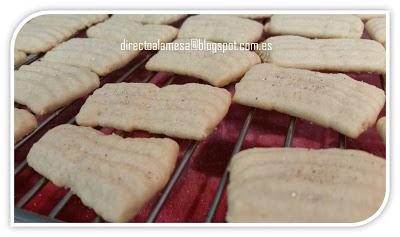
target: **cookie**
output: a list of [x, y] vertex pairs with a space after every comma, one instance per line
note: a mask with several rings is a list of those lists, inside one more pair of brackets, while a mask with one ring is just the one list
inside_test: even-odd
[[378, 120], [376, 125], [378, 132], [382, 139], [383, 139], [384, 143], [386, 143], [386, 117], [383, 117]]
[[258, 51], [263, 61], [275, 64], [279, 66], [313, 70], [321, 70], [347, 72], [368, 72], [385, 73], [385, 48], [379, 43], [373, 40], [363, 39], [310, 39], [298, 36], [274, 36], [261, 43], [265, 45], [270, 44], [273, 50], [260, 50]]
[[357, 81], [344, 74], [334, 74], [322, 73], [299, 69], [285, 68], [270, 64], [258, 64], [248, 71], [240, 82], [236, 84], [233, 101], [240, 104], [268, 110], [274, 110], [310, 121], [324, 127], [331, 128], [351, 138], [356, 138], [367, 129], [375, 124], [377, 118], [385, 102], [385, 95], [384, 91], [374, 86], [363, 82]]
[[18, 50], [29, 53], [36, 53], [45, 52], [49, 50], [67, 39], [74, 34], [75, 31], [67, 27], [53, 26], [45, 26], [27, 23], [28, 24], [24, 25], [18, 34], [15, 41], [15, 48]]
[[254, 148], [239, 152], [233, 157], [230, 169], [230, 180], [227, 188], [228, 194], [228, 210], [226, 218], [227, 222], [245, 222], [252, 223], [256, 222], [279, 223], [353, 223], [365, 220], [377, 212], [384, 200], [386, 179], [385, 175], [386, 163], [384, 159], [365, 152], [356, 150], [333, 149], [310, 150], [302, 148]]
[[66, 40], [80, 30], [95, 23], [102, 21], [108, 17], [108, 15], [98, 15], [95, 14], [91, 15], [45, 15], [36, 17], [24, 25], [18, 33], [15, 43], [15, 49], [28, 53], [35, 53], [46, 52], [60, 43]]
[[244, 18], [259, 20], [260, 19], [269, 18], [273, 15], [271, 14], [230, 14], [227, 16], [234, 16]]
[[181, 27], [178, 34], [178, 38], [200, 38], [215, 42], [232, 43], [234, 42], [239, 43], [246, 43], [257, 42], [261, 38], [263, 31], [263, 25], [255, 21], [234, 16], [220, 15], [198, 15], [187, 18]]
[[182, 14], [116, 14], [118, 15], [113, 15], [112, 18], [120, 18], [129, 19], [130, 21], [134, 21], [139, 22], [145, 24], [171, 24], [176, 22], [186, 17], [188, 15]]
[[161, 88], [149, 83], [117, 83], [113, 84], [107, 84], [97, 90], [88, 98], [75, 119], [79, 125], [95, 127], [98, 126], [115, 128], [125, 131], [142, 130], [157, 134], [163, 134], [168, 136], [186, 139], [201, 140], [205, 139], [225, 116], [229, 108], [231, 101], [231, 94], [226, 90], [206, 85], [190, 83], [183, 85], [171, 85]]
[[173, 41], [176, 37], [178, 32], [177, 28], [167, 25], [157, 25], [151, 24], [143, 25], [127, 19], [121, 18], [112, 18], [89, 28], [86, 33], [88, 37], [93, 38], [97, 38], [110, 40], [115, 41], [120, 43], [126, 41], [130, 43], [164, 43]]
[[363, 21], [367, 21], [374, 18], [385, 17], [385, 14], [354, 14], [357, 16]]
[[41, 115], [52, 112], [59, 108], [67, 105], [79, 98], [88, 94], [95, 89], [99, 87], [100, 82], [98, 76], [94, 73], [85, 68], [81, 68], [55, 63], [37, 61], [29, 65], [24, 65], [20, 67], [20, 69], [14, 72], [14, 101], [20, 104], [25, 105], [29, 108], [36, 114]]
[[35, 117], [31, 113], [26, 110], [22, 109], [14, 108], [14, 143], [16, 143], [17, 142], [30, 133], [37, 127], [37, 121]]
[[370, 20], [367, 21], [365, 25], [367, 31], [371, 39], [375, 40], [381, 43], [385, 46], [386, 44], [386, 18], [382, 17], [378, 18], [374, 18]]
[[60, 63], [75, 66], [88, 68], [100, 76], [104, 76], [115, 70], [116, 70], [124, 66], [138, 55], [140, 51], [138, 50], [121, 50], [121, 46], [120, 43], [108, 40], [91, 38], [73, 38], [59, 45], [50, 51], [46, 53], [42, 60], [43, 61]]
[[33, 18], [29, 23], [37, 25], [46, 26], [50, 26], [65, 27], [74, 31], [78, 31], [92, 25], [97, 23], [103, 21], [108, 18], [108, 14], [47, 14], [49, 15], [44, 15]]
[[329, 14], [324, 15], [312, 14], [279, 14], [277, 15], [273, 15], [270, 20], [267, 32], [273, 35], [296, 35], [311, 38], [361, 38], [363, 32], [364, 26], [363, 22], [358, 17], [349, 14], [345, 15]]
[[[191, 49], [185, 50], [161, 50], [148, 61], [145, 66], [148, 71], [158, 71], [167, 72], [194, 77], [209, 82], [212, 86], [223, 87], [239, 79], [253, 65], [260, 63], [260, 59], [257, 54], [251, 51], [238, 49], [225, 51], [216, 51], [204, 49], [202, 50]], [[181, 44], [190, 44], [190, 39], [178, 39], [172, 43]], [[192, 41], [197, 40], [201, 42], [210, 43], [199, 39], [192, 39]]]
[[23, 52], [18, 50], [14, 50], [14, 64], [15, 66], [20, 64], [24, 62], [27, 57], [27, 55]]
[[96, 213], [109, 222], [126, 222], [133, 218], [140, 209], [156, 194], [166, 185], [174, 169], [179, 149], [178, 143], [168, 138], [125, 138], [115, 135], [105, 135], [95, 129], [69, 125], [60, 125], [46, 133], [31, 149], [27, 157], [28, 164], [36, 171], [50, 180], [57, 186], [70, 188], [72, 192], [78, 196], [86, 206], [93, 208]]

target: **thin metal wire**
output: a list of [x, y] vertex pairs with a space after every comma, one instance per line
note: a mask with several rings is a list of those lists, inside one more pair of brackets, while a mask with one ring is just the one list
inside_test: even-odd
[[14, 176], [18, 174], [27, 164], [27, 159], [24, 159], [14, 170]]
[[142, 82], [142, 83], [146, 83], [149, 82], [154, 75], [154, 73], [152, 73], [147, 76], [145, 78]]
[[162, 207], [167, 198], [175, 184], [179, 178], [188, 161], [189, 161], [191, 156], [196, 148], [198, 144], [198, 142], [193, 141], [188, 149], [185, 153], [180, 163], [172, 177], [168, 183], [165, 189], [160, 198], [155, 206], [152, 210], [146, 222], [149, 223], [155, 222], [154, 221]]
[[39, 181], [35, 183], [35, 184], [20, 200], [16, 203], [16, 207], [20, 208], [26, 204], [35, 194], [47, 181], [47, 179], [43, 177], [39, 180]]
[[41, 53], [38, 53], [40, 54], [32, 54], [28, 55], [24, 62], [23, 62], [18, 65], [14, 66], [14, 70], [18, 70], [21, 66], [30, 64], [35, 61], [42, 57], [45, 54]]
[[70, 189], [64, 196], [51, 211], [48, 216], [52, 218], [53, 218], [57, 215], [70, 199], [73, 195], [72, 191]]
[[294, 132], [296, 120], [296, 118], [292, 116], [290, 118], [290, 123], [285, 140], [284, 146], [286, 147], [290, 147], [291, 145]]
[[386, 74], [382, 74], [380, 75], [381, 85], [383, 90], [386, 91]]
[[[216, 191], [216, 193], [212, 203], [209, 211], [205, 220], [206, 223], [210, 223], [215, 213], [223, 193], [226, 183], [228, 179], [228, 172], [229, 174], [228, 168], [230, 164], [230, 161], [222, 176]], [[244, 140], [248, 131], [250, 125], [254, 114], [256, 110], [254, 107], [249, 113], [240, 132], [240, 134], [234, 148], [232, 152], [232, 157], [237, 153], [239, 152], [242, 146]]]
[[147, 62], [152, 55], [146, 55], [140, 62], [136, 64], [130, 69], [122, 76], [116, 81], [113, 83], [119, 83], [124, 81], [134, 72], [139, 68], [146, 62]]
[[76, 116], [75, 116], [69, 120], [66, 124], [75, 124], [76, 122]]
[[170, 77], [166, 83], [165, 82], [164, 86], [168, 86], [168, 85], [172, 84], [172, 83], [175, 79], [175, 77], [173, 76], [171, 77]]

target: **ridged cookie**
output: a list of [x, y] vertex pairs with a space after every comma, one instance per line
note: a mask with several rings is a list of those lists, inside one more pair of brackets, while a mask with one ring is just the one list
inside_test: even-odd
[[342, 72], [370, 72], [385, 73], [385, 48], [379, 43], [373, 40], [363, 39], [310, 39], [298, 36], [277, 36], [266, 39], [263, 44], [271, 44], [273, 50], [260, 50], [259, 53], [263, 61], [275, 64], [280, 66], [314, 70], [341, 71]]
[[368, 153], [356, 150], [334, 149], [311, 150], [300, 148], [255, 148], [239, 152], [233, 157], [230, 169], [230, 181], [228, 187], [228, 210], [226, 218], [228, 222], [283, 222], [308, 223], [323, 222], [327, 223], [336, 222], [357, 222], [365, 220], [378, 211], [384, 199], [386, 178], [385, 173], [386, 164], [385, 160]]
[[38, 61], [28, 65], [21, 66], [20, 69], [14, 72], [14, 99], [17, 103], [25, 105], [31, 109], [36, 114], [41, 115], [52, 112], [61, 107], [69, 104], [73, 101], [88, 94], [95, 89], [98, 88], [100, 83], [97, 75], [86, 68], [80, 68], [57, 63], [44, 62]]
[[178, 38], [200, 38], [215, 42], [234, 43], [232, 42], [241, 43], [246, 43], [257, 42], [261, 38], [263, 30], [262, 24], [255, 21], [234, 16], [220, 15], [198, 15], [187, 18], [181, 27], [178, 34]]
[[145, 24], [171, 24], [184, 18], [188, 15], [184, 14], [116, 14], [118, 15], [113, 15], [112, 18], [120, 18], [129, 19], [130, 21], [134, 21], [139, 22]]
[[64, 26], [69, 28], [73, 30], [80, 30], [84, 28], [92, 25], [99, 22], [103, 21], [108, 18], [108, 14], [51, 14], [47, 15], [43, 15], [35, 18], [30, 21], [30, 23], [46, 26]]
[[48, 26], [44, 26], [31, 23], [28, 23], [22, 27], [17, 36], [15, 43], [15, 48], [18, 50], [29, 53], [36, 53], [45, 52], [67, 39], [75, 33], [75, 30], [67, 27], [61, 26], [54, 26], [52, 25]]
[[349, 14], [345, 15], [330, 14], [326, 15], [310, 14], [280, 14], [272, 16], [268, 26], [267, 32], [274, 35], [296, 35], [311, 38], [361, 38], [363, 32], [364, 26], [363, 22], [358, 17]]
[[[246, 50], [232, 50], [223, 52], [221, 51], [214, 52], [211, 50], [195, 50], [161, 50], [148, 61], [145, 66], [147, 70], [152, 71], [172, 72], [176, 74], [189, 76], [204, 80], [217, 87], [222, 87], [231, 83], [239, 79], [253, 65], [260, 63], [260, 59], [256, 53]], [[179, 39], [173, 42], [177, 44], [184, 43], [190, 43], [190, 39]]]
[[376, 125], [377, 127], [378, 132], [382, 139], [383, 139], [384, 143], [386, 143], [386, 117], [383, 117], [378, 120]]
[[311, 121], [324, 127], [331, 128], [351, 138], [356, 138], [369, 127], [374, 125], [379, 114], [385, 103], [385, 96], [384, 91], [374, 86], [363, 82], [357, 81], [344, 74], [334, 74], [322, 73], [299, 69], [282, 68], [271, 64], [258, 64], [248, 71], [240, 82], [236, 84], [233, 101], [241, 104], [268, 110], [274, 110]]
[[116, 135], [105, 135], [95, 129], [69, 125], [60, 125], [46, 133], [31, 149], [27, 157], [28, 164], [36, 171], [50, 180], [57, 186], [70, 188], [72, 192], [79, 196], [84, 204], [94, 209], [101, 217], [110, 222], [127, 222], [156, 194], [163, 188], [169, 179], [174, 169], [179, 148], [176, 142], [167, 138], [123, 138]]
[[15, 48], [21, 51], [29, 53], [38, 53], [47, 51], [69, 38], [78, 31], [95, 23], [102, 21], [108, 17], [108, 15], [91, 14], [87, 15], [62, 15], [57, 14], [53, 15], [45, 15], [37, 17], [24, 25], [18, 34], [15, 43]]
[[15, 66], [20, 64], [25, 61], [25, 60], [27, 57], [26, 53], [23, 52], [18, 50], [14, 50], [14, 64]]
[[43, 61], [60, 63], [74, 66], [85, 67], [93, 71], [100, 76], [104, 76], [111, 72], [124, 66], [139, 54], [139, 50], [121, 50], [121, 44], [114, 41], [92, 38], [73, 38], [59, 45], [49, 52], [43, 57]]
[[385, 46], [386, 44], [386, 19], [385, 17], [381, 17], [379, 18], [374, 18], [370, 20], [367, 21], [365, 25], [367, 31], [371, 39], [375, 40], [381, 43]]
[[363, 21], [366, 21], [372, 19], [372, 18], [385, 17], [385, 14], [354, 14], [357, 16]]
[[37, 121], [35, 117], [29, 112], [26, 110], [15, 108], [14, 109], [14, 143], [16, 143], [17, 142], [30, 133], [37, 127]]
[[90, 96], [82, 107], [76, 118], [76, 120], [79, 125], [96, 127], [97, 126], [116, 128], [125, 131], [142, 130], [158, 134], [164, 134], [173, 137], [188, 139], [201, 140], [205, 139], [225, 116], [229, 108], [231, 101], [231, 96], [229, 92], [224, 89], [216, 88], [211, 86], [199, 84], [171, 85], [161, 88], [149, 83], [117, 83], [115, 84], [107, 84], [97, 90]]
[[124, 39], [130, 43], [157, 43], [158, 41], [162, 43], [170, 42], [176, 38], [178, 31], [176, 28], [168, 25], [156, 25], [152, 24], [144, 25], [141, 24], [122, 17], [120, 18], [112, 18], [89, 28], [86, 33], [88, 37], [105, 39], [115, 41], [120, 43], [124, 41]]

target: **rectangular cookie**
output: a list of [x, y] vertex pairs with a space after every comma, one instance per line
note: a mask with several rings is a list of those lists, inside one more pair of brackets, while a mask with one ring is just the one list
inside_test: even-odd
[[95, 23], [102, 21], [108, 17], [108, 15], [100, 15], [96, 14], [88, 15], [61, 15], [45, 15], [39, 16], [26, 23], [18, 33], [15, 43], [15, 48], [18, 50], [29, 53], [35, 53], [46, 52], [60, 43], [68, 39], [78, 31]]
[[363, 21], [367, 21], [373, 18], [381, 17], [385, 17], [385, 14], [354, 14], [357, 16]]
[[386, 44], [386, 19], [385, 17], [381, 17], [379, 18], [374, 18], [370, 20], [367, 21], [365, 25], [367, 31], [371, 39], [375, 40], [381, 43], [385, 46]]
[[117, 14], [112, 16], [114, 18], [120, 18], [129, 19], [130, 21], [134, 21], [139, 22], [145, 24], [171, 24], [176, 22], [186, 17], [188, 15], [184, 14]]
[[129, 20], [128, 18], [118, 18], [112, 17], [110, 19], [89, 28], [86, 32], [87, 36], [91, 38], [97, 38], [110, 40], [115, 41], [121, 43], [125, 40], [131, 43], [155, 43], [159, 42], [163, 43], [170, 42], [176, 38], [178, 32], [177, 28], [167, 25], [157, 25], [151, 24], [143, 25], [137, 22]]
[[47, 132], [31, 149], [27, 157], [28, 164], [36, 171], [50, 180], [57, 186], [70, 188], [72, 192], [78, 196], [86, 206], [93, 208], [96, 213], [109, 222], [126, 222], [133, 218], [140, 209], [156, 194], [163, 189], [174, 169], [179, 149], [177, 142], [167, 138], [125, 138], [115, 135], [105, 135], [95, 129], [70, 125], [61, 125]]
[[97, 23], [103, 21], [109, 17], [108, 14], [48, 14], [33, 18], [30, 22], [37, 25], [48, 26], [56, 26], [61, 27], [63, 26], [73, 30], [78, 31], [92, 25]]
[[171, 85], [161, 88], [149, 83], [117, 83], [113, 84], [107, 84], [97, 90], [88, 98], [75, 119], [79, 125], [95, 127], [98, 126], [116, 128], [124, 131], [143, 130], [148, 132], [186, 139], [203, 140], [210, 134], [227, 113], [231, 102], [231, 95], [227, 90], [213, 87], [208, 85], [197, 84], [191, 83], [183, 85]]
[[233, 101], [240, 104], [268, 110], [274, 110], [313, 122], [321, 126], [334, 129], [340, 133], [352, 138], [356, 138], [368, 128], [374, 125], [379, 114], [385, 103], [385, 96], [384, 91], [374, 86], [363, 82], [357, 81], [344, 74], [334, 74], [322, 73], [299, 69], [284, 68], [271, 64], [258, 64], [248, 71], [240, 82], [236, 84]]
[[56, 63], [38, 61], [28, 65], [24, 65], [20, 67], [20, 69], [14, 72], [14, 101], [20, 104], [25, 105], [29, 108], [36, 114], [41, 115], [52, 112], [61, 107], [69, 104], [73, 101], [92, 92], [94, 89], [98, 88], [100, 84], [98, 76], [86, 68], [82, 68]]
[[385, 73], [385, 48], [379, 43], [375, 41], [366, 39], [310, 39], [298, 36], [277, 36], [266, 39], [263, 44], [270, 44], [273, 50], [260, 50], [259, 53], [263, 61], [275, 64], [279, 66], [315, 70], [339, 71], [344, 72], [370, 72]]
[[245, 222], [252, 223], [256, 222], [275, 223], [353, 223], [365, 220], [377, 212], [381, 206], [385, 196], [386, 173], [385, 175], [386, 163], [384, 159], [359, 150], [331, 149], [312, 150], [301, 148], [254, 148], [239, 152], [232, 159], [230, 170], [230, 181], [227, 189], [228, 195], [228, 210], [226, 218], [227, 222]]
[[356, 16], [349, 14], [346, 15], [330, 14], [321, 15], [317, 14], [278, 14], [272, 16], [267, 28], [267, 32], [273, 35], [296, 35], [311, 38], [361, 38], [363, 32], [364, 26], [363, 22]]
[[233, 16], [221, 15], [195, 15], [197, 16], [192, 16], [185, 20], [178, 33], [178, 38], [200, 38], [215, 42], [232, 43], [234, 42], [239, 43], [246, 43], [257, 42], [261, 38], [263, 31], [263, 26], [261, 23], [248, 19]]
[[384, 143], [386, 143], [386, 117], [383, 117], [378, 120], [376, 125], [378, 132], [382, 139], [383, 139]]
[[38, 53], [45, 52], [49, 50], [67, 39], [75, 33], [75, 30], [64, 26], [55, 26], [51, 25], [49, 26], [45, 26], [34, 24], [28, 22], [22, 27], [17, 36], [15, 42], [15, 49], [28, 53]]
[[59, 45], [50, 51], [46, 53], [42, 60], [43, 61], [60, 63], [75, 66], [84, 67], [88, 68], [100, 76], [104, 76], [115, 70], [116, 70], [124, 66], [138, 55], [140, 51], [138, 50], [121, 50], [121, 44], [114, 41], [92, 38], [73, 38]]
[[23, 52], [18, 50], [14, 50], [14, 66], [16, 66], [24, 62], [27, 57], [26, 53]]
[[[253, 65], [260, 63], [260, 59], [256, 53], [246, 50], [238, 50], [218, 51], [214, 52], [206, 49], [201, 50], [195, 49], [181, 50], [161, 50], [148, 61], [145, 66], [147, 70], [152, 71], [171, 72], [180, 75], [184, 75], [194, 77], [209, 82], [212, 86], [223, 87], [239, 79]], [[172, 42], [176, 44], [190, 44], [190, 40], [198, 40], [205, 43], [211, 43], [198, 39], [179, 39]]]
[[37, 128], [37, 121], [34, 115], [33, 115], [29, 112], [26, 110], [22, 109], [14, 108], [14, 143], [18, 142], [20, 140]]

